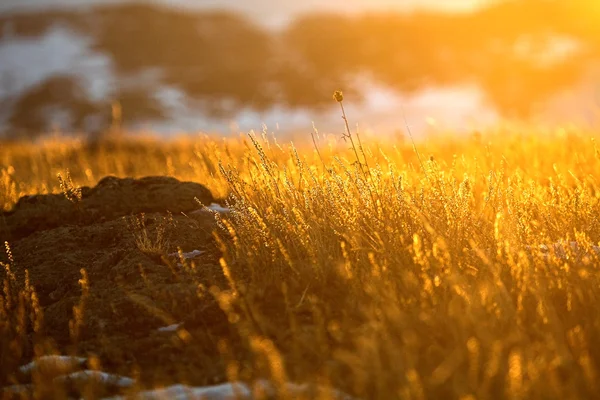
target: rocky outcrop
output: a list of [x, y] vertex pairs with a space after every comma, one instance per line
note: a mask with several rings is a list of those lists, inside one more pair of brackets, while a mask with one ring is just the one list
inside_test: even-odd
[[81, 199], [74, 198], [70, 200], [63, 194], [34, 195], [22, 197], [11, 211], [1, 214], [0, 221], [4, 220], [6, 235], [12, 240], [24, 237], [34, 232], [46, 230], [68, 225], [87, 225], [97, 222], [109, 221], [124, 216], [141, 213], [168, 212], [175, 214], [192, 211], [200, 208], [199, 202], [209, 206], [214, 200], [210, 190], [200, 184], [192, 182], [181, 182], [175, 178], [160, 176], [137, 179], [108, 176], [104, 178], [93, 188], [81, 187]]
[[[118, 378], [130, 372], [132, 364], [140, 365], [142, 385], [150, 382], [155, 374], [174, 377], [168, 383], [175, 383], [174, 368], [190, 371], [192, 384], [204, 384], [216, 371], [203, 369], [207, 359], [218, 359], [218, 350], [212, 350], [214, 337], [230, 336], [230, 323], [213, 296], [198, 296], [198, 287], [228, 287], [218, 261], [221, 255], [212, 236], [217, 226], [214, 211], [192, 212], [202, 208], [195, 199], [210, 207], [213, 196], [205, 186], [191, 182], [182, 182], [170, 177], [118, 178], [110, 176], [103, 179], [95, 187], [81, 187], [80, 198], [69, 192], [72, 202], [64, 194], [36, 195], [21, 198], [11, 211], [0, 215], [0, 225], [6, 222], [12, 239], [8, 239], [10, 255], [0, 250], [0, 281], [5, 285], [0, 296], [0, 303], [7, 295], [18, 296], [35, 289], [35, 306], [41, 316], [34, 334], [33, 325], [24, 327], [32, 334], [22, 344], [19, 355], [2, 359], [0, 370], [0, 398], [27, 398], [31, 390], [43, 390], [35, 386], [36, 376], [44, 375], [42, 380], [77, 398], [82, 396], [80, 389], [90, 383], [98, 397], [118, 394], [127, 378]], [[103, 370], [88, 371], [80, 358], [42, 358], [33, 364], [25, 364], [36, 356], [33, 344], [35, 335], [42, 336], [52, 343], [52, 353], [73, 354], [74, 348], [82, 357], [93, 354], [102, 361]], [[19, 315], [17, 303], [2, 303], [11, 308], [9, 324], [0, 324], [0, 335], [7, 344], [23, 334], [16, 330]], [[180, 321], [179, 330], [195, 337], [194, 343], [186, 343], [184, 354], [176, 332], [164, 332], [157, 329]], [[75, 336], [72, 326], [76, 317], [74, 309], [80, 305], [83, 311]], [[5, 234], [0, 233], [0, 243], [4, 246]], [[42, 398], [56, 398], [53, 394]]]

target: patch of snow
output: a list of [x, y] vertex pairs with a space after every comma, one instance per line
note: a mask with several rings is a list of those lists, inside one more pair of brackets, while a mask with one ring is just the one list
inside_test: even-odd
[[[200, 387], [192, 387], [185, 385], [178, 384], [163, 388], [139, 392], [134, 398], [146, 400], [172, 399], [183, 400], [191, 399], [198, 400], [218, 400], [251, 399], [251, 392], [247, 385], [243, 383], [236, 382], [212, 386]], [[104, 400], [119, 400], [129, 398], [124, 396], [115, 396]]]
[[[7, 129], [13, 102], [33, 87], [52, 77], [62, 75], [73, 77], [80, 85], [89, 100], [93, 102], [107, 100], [116, 87], [111, 57], [91, 49], [93, 41], [91, 37], [83, 36], [68, 28], [56, 24], [44, 36], [37, 38], [27, 38], [11, 36], [0, 40], [0, 105], [0, 130]], [[67, 128], [70, 116], [57, 118], [53, 118], [52, 125]], [[93, 125], [94, 121], [89, 120], [89, 124]]]
[[[549, 253], [553, 251], [556, 256], [561, 259], [568, 259], [570, 253], [578, 257], [582, 256], [591, 255], [586, 250], [575, 241], [570, 241], [572, 242], [566, 243], [558, 242], [551, 245], [552, 246], [542, 245], [540, 246], [539, 250], [544, 253]], [[591, 250], [597, 255], [600, 255], [600, 246], [591, 246]]]
[[230, 211], [231, 210], [227, 207], [224, 207], [216, 203], [212, 203], [211, 205], [207, 207], [210, 210], [220, 213], [229, 213]]
[[89, 370], [84, 370], [82, 371], [74, 372], [67, 375], [63, 375], [55, 378], [54, 382], [65, 383], [69, 382], [81, 384], [96, 383], [100, 383], [106, 385], [110, 385], [117, 386], [121, 388], [128, 388], [133, 386], [136, 382], [131, 378], [107, 373], [99, 371]]
[[[133, 398], [147, 400], [169, 399], [188, 400], [249, 400], [254, 399], [253, 392], [253, 388], [270, 398], [277, 395], [275, 388], [272, 383], [266, 380], [258, 380], [252, 387], [240, 382], [227, 383], [218, 385], [201, 387], [192, 387], [180, 384], [158, 389], [145, 391], [139, 393]], [[306, 384], [287, 383], [284, 388], [292, 398], [310, 397], [315, 397], [319, 393], [328, 393], [330, 399], [339, 400], [353, 400], [352, 397], [336, 389], [316, 387]], [[103, 399], [106, 400], [123, 400], [127, 397], [119, 396]]]
[[[362, 131], [382, 133], [404, 130], [405, 124], [401, 115], [405, 115], [413, 133], [422, 134], [431, 129], [433, 120], [437, 129], [453, 129], [484, 128], [496, 124], [499, 119], [499, 114], [487, 104], [484, 91], [473, 84], [467, 84], [442, 87], [427, 87], [409, 95], [400, 93], [368, 77], [358, 77], [355, 82], [357, 89], [364, 97], [362, 102], [349, 100], [345, 105], [347, 113], [352, 116], [352, 124], [358, 124]], [[229, 117], [224, 118], [212, 117], [203, 112], [201, 105], [194, 105], [194, 101], [179, 88], [169, 86], [156, 82], [155, 97], [165, 109], [166, 119], [153, 121], [140, 121], [129, 128], [135, 131], [149, 130], [165, 134], [176, 132], [218, 132], [224, 134], [237, 134], [241, 132], [262, 131], [264, 126], [281, 133], [296, 132], [311, 129], [313, 123], [321, 132], [341, 132], [343, 128], [339, 109], [333, 106], [325, 110], [313, 110], [301, 108], [292, 109], [281, 105], [275, 105], [264, 111], [256, 111], [249, 107], [241, 107]]]
[[212, 204], [208, 206], [204, 206], [201, 208], [190, 213], [193, 214], [204, 214], [212, 212], [222, 214], [226, 214], [231, 212], [231, 209], [229, 208], [216, 203], [212, 203]]
[[534, 246], [526, 246], [525, 249], [529, 252], [531, 256], [537, 254], [542, 257], [545, 261], [549, 261], [554, 257], [559, 260], [567, 261], [575, 259], [578, 262], [582, 262], [591, 261], [595, 257], [600, 257], [600, 246], [595, 245], [591, 246], [591, 251], [587, 251], [584, 247], [580, 245], [575, 241], [569, 242], [557, 242], [549, 245], [545, 244], [542, 244], [536, 247]]
[[0, 41], [0, 99], [19, 95], [33, 86], [42, 82], [52, 76], [59, 75], [72, 75], [78, 78], [85, 89], [90, 99], [94, 101], [105, 99], [111, 92], [111, 87], [114, 83], [111, 58], [104, 54], [90, 50], [94, 39], [79, 34], [71, 29], [56, 24], [41, 38], [25, 38], [15, 37], [11, 39]]
[[179, 324], [174, 324], [167, 326], [156, 329], [158, 330], [156, 331], [166, 333], [169, 332], [176, 332], [182, 324], [183, 323], [177, 323]]
[[238, 382], [228, 383], [219, 385], [204, 387], [197, 387], [193, 389], [193, 395], [197, 398], [216, 400], [220, 400], [244, 398], [251, 398], [251, 392], [246, 384]]
[[183, 252], [180, 256], [179, 252], [170, 253], [169, 256], [178, 258], [178, 259], [182, 258], [186, 260], [193, 259], [205, 253], [205, 251], [198, 250], [194, 250], [190, 252]]
[[55, 371], [59, 373], [63, 373], [77, 369], [83, 365], [87, 360], [87, 358], [57, 355], [46, 355], [48, 356], [43, 356], [27, 364], [20, 367], [19, 371], [23, 373], [31, 373], [35, 371]]

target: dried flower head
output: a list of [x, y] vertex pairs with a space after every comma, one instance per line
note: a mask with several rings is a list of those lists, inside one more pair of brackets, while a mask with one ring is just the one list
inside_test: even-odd
[[336, 91], [335, 91], [333, 95], [334, 100], [335, 100], [340, 103], [341, 102], [342, 102], [344, 98], [343, 95], [342, 91], [338, 91], [340, 90]]

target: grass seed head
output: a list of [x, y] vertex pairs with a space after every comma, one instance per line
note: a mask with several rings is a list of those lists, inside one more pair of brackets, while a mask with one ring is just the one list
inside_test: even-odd
[[338, 90], [336, 91], [335, 91], [333, 95], [333, 99], [340, 103], [344, 100], [343, 92]]

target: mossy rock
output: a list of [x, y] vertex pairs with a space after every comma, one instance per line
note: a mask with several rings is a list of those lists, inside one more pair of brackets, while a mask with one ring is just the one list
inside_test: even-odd
[[124, 216], [141, 213], [168, 212], [175, 214], [192, 211], [199, 208], [198, 200], [207, 205], [214, 201], [211, 191], [201, 184], [192, 182], [182, 182], [172, 177], [154, 176], [138, 179], [107, 176], [98, 182], [95, 187], [81, 187], [81, 200], [72, 203], [63, 194], [53, 194], [26, 196], [22, 197], [11, 211], [2, 213], [0, 217], [4, 224], [4, 230], [7, 231], [10, 239], [25, 237], [34, 232], [71, 224], [90, 224], [95, 222], [112, 220]]

